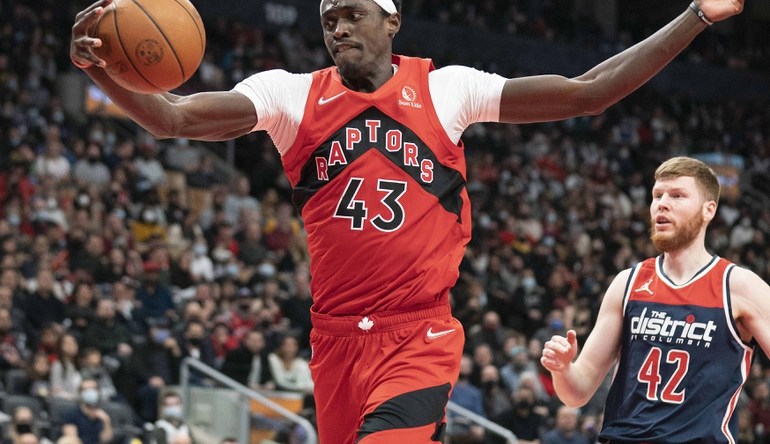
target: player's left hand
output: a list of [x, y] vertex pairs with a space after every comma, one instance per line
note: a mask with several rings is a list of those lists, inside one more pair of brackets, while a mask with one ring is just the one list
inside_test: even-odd
[[739, 14], [743, 11], [745, 0], [695, 0], [695, 1], [703, 12], [708, 20], [712, 22], [717, 22]]
[[546, 369], [552, 372], [560, 372], [568, 369], [577, 354], [578, 347], [576, 334], [575, 330], [569, 330], [566, 337], [558, 335], [553, 336], [551, 340], [547, 341], [544, 345], [541, 358], [541, 362]]

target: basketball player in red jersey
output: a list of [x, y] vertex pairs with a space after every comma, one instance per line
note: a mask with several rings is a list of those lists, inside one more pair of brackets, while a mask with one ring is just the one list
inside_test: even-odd
[[304, 220], [311, 257], [313, 305], [311, 343], [313, 351], [311, 362], [321, 443], [422, 443], [442, 441], [446, 401], [458, 374], [464, 338], [461, 326], [450, 314], [449, 291], [458, 277], [458, 266], [470, 235], [470, 210], [465, 184], [465, 161], [460, 135], [474, 122], [542, 122], [600, 113], [650, 79], [712, 22], [732, 17], [743, 9], [743, 0], [697, 0], [674, 20], [652, 36], [573, 79], [552, 75], [507, 79], [458, 65], [435, 69], [430, 60], [392, 55], [392, 40], [401, 27], [400, 0], [321, 0], [320, 10], [323, 39], [336, 66], [308, 74], [291, 74], [279, 69], [255, 74], [226, 92], [206, 92], [182, 97], [174, 94], [140, 95], [128, 92], [111, 81], [92, 49], [102, 42], [87, 34], [111, 0], [100, 0], [78, 14], [72, 31], [71, 58], [133, 119], [159, 139], [177, 137], [214, 141], [234, 138], [260, 129], [268, 132], [280, 152], [284, 169], [293, 187], [294, 201]]
[[595, 326], [577, 360], [573, 362], [577, 352], [576, 333], [569, 330], [567, 337], [555, 336], [544, 345], [541, 362], [552, 374], [557, 394], [565, 404], [575, 407], [586, 404], [613, 365], [617, 365], [605, 407], [604, 423], [600, 435], [600, 442], [643, 443], [737, 443], [738, 416], [735, 412], [738, 397], [747, 378], [756, 343], [766, 352], [770, 352], [770, 287], [756, 274], [709, 253], [705, 245], [706, 228], [716, 214], [720, 187], [715, 173], [700, 160], [679, 156], [665, 162], [656, 170], [650, 210], [651, 236], [654, 247], [663, 253], [618, 274], [605, 294]]

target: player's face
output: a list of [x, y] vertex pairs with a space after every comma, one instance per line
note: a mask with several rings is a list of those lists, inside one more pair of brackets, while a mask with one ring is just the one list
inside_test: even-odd
[[388, 17], [376, 3], [370, 0], [323, 0], [321, 10], [321, 20], [325, 44], [342, 77], [347, 80], [363, 79], [372, 76], [385, 66], [389, 67], [392, 53], [391, 39], [400, 24], [400, 16], [396, 14]]
[[673, 179], [657, 181], [653, 188], [650, 212], [651, 216], [651, 239], [655, 248], [659, 251], [668, 252], [680, 250], [692, 244], [699, 235], [707, 222], [704, 217], [704, 199], [696, 184], [695, 179], [691, 177], [680, 177]]

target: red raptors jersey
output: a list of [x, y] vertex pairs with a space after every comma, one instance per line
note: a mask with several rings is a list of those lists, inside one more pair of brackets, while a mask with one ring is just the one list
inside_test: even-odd
[[374, 93], [359, 93], [345, 87], [335, 67], [315, 72], [296, 140], [281, 161], [293, 188], [293, 199], [304, 220], [311, 259], [312, 290], [315, 312], [333, 315], [353, 315], [404, 309], [448, 299], [448, 291], [456, 282], [459, 264], [470, 236], [470, 207], [465, 185], [466, 169], [463, 148], [451, 142], [437, 118], [429, 92], [428, 74], [433, 68], [431, 60], [394, 56], [398, 69], [392, 78]]

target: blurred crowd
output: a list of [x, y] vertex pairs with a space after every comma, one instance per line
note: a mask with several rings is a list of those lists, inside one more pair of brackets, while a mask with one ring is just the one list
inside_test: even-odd
[[[233, 142], [241, 173], [221, 174], [215, 154], [184, 140], [156, 141], [122, 121], [98, 116], [71, 116], [65, 112], [56, 78], [72, 70], [67, 55], [69, 28], [77, 7], [66, 2], [0, 0], [0, 305], [0, 411], [7, 416], [2, 439], [10, 444], [68, 440], [65, 425], [78, 421], [72, 410], [98, 422], [104, 410], [113, 418], [114, 442], [138, 436], [136, 428], [150, 423], [154, 442], [189, 442], [190, 435], [181, 416], [179, 395], [169, 389], [179, 383], [179, 363], [191, 355], [251, 388], [292, 391], [306, 396], [304, 414], [312, 418], [312, 381], [309, 376], [310, 278], [302, 223], [290, 201], [290, 190], [274, 146], [265, 134], [251, 134]], [[678, 154], [721, 153], [744, 158], [743, 177], [763, 176], [770, 170], [768, 102], [697, 101], [644, 88], [601, 115], [539, 125], [476, 125], [467, 130], [468, 188], [473, 204], [474, 232], [451, 297], [455, 314], [466, 328], [467, 344], [453, 401], [512, 430], [523, 443], [594, 442], [601, 423], [602, 390], [583, 410], [561, 407], [539, 359], [542, 342], [573, 327], [582, 342], [590, 330], [606, 285], [616, 273], [653, 254], [647, 235], [650, 177], [659, 161]], [[206, 22], [210, 44], [204, 63], [187, 89], [225, 89], [255, 71], [279, 67], [304, 72], [327, 64], [325, 50], [291, 30], [273, 34], [226, 20]], [[710, 251], [748, 267], [770, 282], [770, 207], [744, 197], [745, 193], [726, 193], [707, 237]], [[761, 355], [755, 362], [741, 401], [741, 444], [770, 442], [770, 363]], [[407, 11], [462, 25], [469, 8], [501, 22], [484, 23], [493, 28], [509, 21], [492, 2], [430, 2], [412, 2]], [[498, 442], [480, 428], [452, 416], [451, 442]], [[549, 2], [510, 2], [524, 9]], [[39, 409], [24, 408], [29, 397], [39, 401]], [[121, 410], [131, 415], [124, 424], [114, 419]]]

